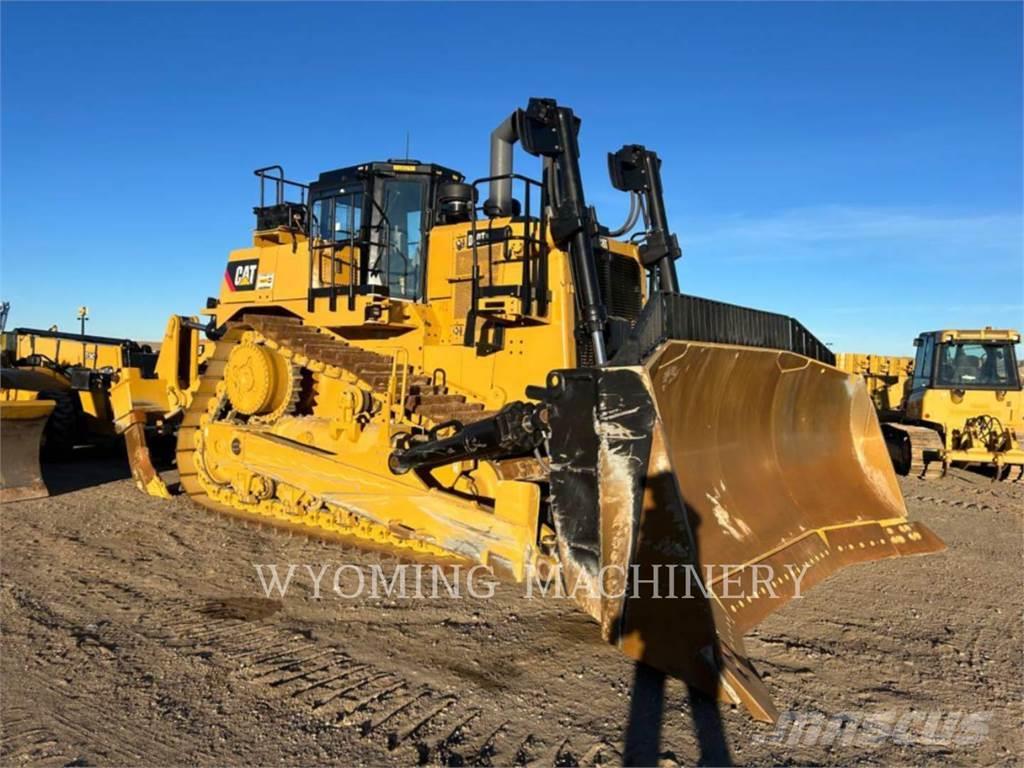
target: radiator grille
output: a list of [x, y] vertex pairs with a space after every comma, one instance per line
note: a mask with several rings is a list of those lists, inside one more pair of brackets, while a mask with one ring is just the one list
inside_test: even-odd
[[[597, 274], [601, 298], [609, 317], [609, 324], [633, 328], [643, 308], [642, 289], [642, 268], [636, 260], [620, 255], [608, 252], [598, 252], [597, 257]], [[577, 365], [583, 367], [595, 365], [592, 341], [588, 338], [577, 338]]]
[[638, 318], [642, 308], [641, 279], [641, 267], [637, 261], [620, 255], [606, 253], [599, 260], [599, 275], [602, 298], [610, 316], [629, 320], [631, 327]]

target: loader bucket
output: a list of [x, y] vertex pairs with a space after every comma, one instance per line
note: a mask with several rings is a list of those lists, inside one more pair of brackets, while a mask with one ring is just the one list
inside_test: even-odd
[[0, 400], [0, 503], [4, 503], [28, 499], [46, 497], [49, 493], [42, 479], [39, 457], [45, 425], [56, 404], [51, 400]]
[[837, 570], [859, 562], [942, 550], [945, 546], [929, 529], [906, 520], [906, 510], [870, 398], [861, 380], [829, 365], [790, 352], [720, 344], [668, 341], [650, 355], [643, 366], [562, 371], [552, 376], [551, 503], [566, 587], [601, 624], [604, 636], [629, 655], [732, 703], [743, 703], [757, 719], [772, 721], [778, 716], [766, 689], [746, 657], [741, 636], [762, 619]]

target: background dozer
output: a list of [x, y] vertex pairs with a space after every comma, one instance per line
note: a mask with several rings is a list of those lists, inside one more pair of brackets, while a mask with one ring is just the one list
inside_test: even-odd
[[[1024, 474], [1024, 448], [1020, 445], [1024, 431], [1024, 400], [1015, 350], [1021, 339], [1019, 331], [987, 328], [971, 330], [963, 329], [941, 330], [922, 333], [913, 341], [918, 350], [909, 375], [903, 382], [893, 382], [893, 387], [902, 387], [902, 397], [893, 408], [891, 394], [887, 408], [878, 407], [882, 427], [897, 473], [929, 478], [943, 476], [951, 465], [990, 467], [996, 479], [1020, 479]], [[844, 358], [851, 361], [870, 356], [849, 355]], [[862, 369], [863, 375], [873, 379], [870, 370]]]
[[39, 466], [40, 455], [51, 460], [69, 459], [77, 446], [114, 446], [124, 436], [131, 470], [139, 487], [153, 495], [170, 497], [150, 458], [150, 445], [172, 449], [177, 426], [175, 418], [188, 394], [178, 387], [179, 380], [191, 380], [188, 372], [180, 378], [177, 371], [181, 359], [197, 364], [202, 352], [182, 351], [181, 346], [194, 343], [199, 351], [198, 332], [187, 327], [189, 320], [175, 317], [170, 320], [159, 354], [133, 340], [19, 327], [0, 335], [0, 426], [3, 435], [0, 450], [0, 500], [9, 501], [48, 495]]
[[[630, 655], [772, 720], [776, 714], [766, 690], [745, 656], [741, 635], [796, 594], [798, 572], [805, 588], [849, 563], [938, 550], [943, 545], [926, 527], [909, 521], [869, 396], [858, 378], [834, 368], [834, 356], [793, 318], [680, 294], [674, 264], [681, 252], [666, 220], [658, 156], [637, 144], [608, 155], [611, 184], [631, 197], [631, 213], [623, 226], [609, 230], [586, 202], [579, 166], [579, 121], [571, 110], [548, 99], [531, 99], [492, 132], [490, 176], [470, 184], [454, 169], [408, 159], [366, 163], [326, 172], [309, 185], [288, 180], [279, 166], [258, 170], [260, 196], [252, 245], [229, 254], [219, 296], [207, 300], [207, 358], [179, 383], [189, 394], [178, 426], [177, 459], [183, 491], [211, 509], [445, 561], [479, 563], [514, 580], [536, 578], [560, 585], [600, 624], [604, 637]], [[542, 160], [539, 180], [513, 170], [514, 145]], [[692, 599], [657, 599], [654, 583], [680, 594], [695, 571], [703, 592]]]

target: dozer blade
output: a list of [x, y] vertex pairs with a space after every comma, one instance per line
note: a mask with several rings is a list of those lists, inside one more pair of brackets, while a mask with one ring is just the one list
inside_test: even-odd
[[48, 419], [56, 404], [51, 400], [35, 400], [12, 400], [0, 402], [0, 503], [4, 503], [28, 499], [46, 497], [49, 493], [42, 479], [39, 457], [44, 430]]
[[909, 520], [872, 404], [861, 380], [830, 366], [793, 353], [737, 346], [671, 341], [657, 349], [642, 367], [567, 370], [552, 376], [551, 490], [565, 587], [602, 626], [603, 635], [631, 657], [661, 669], [723, 700], [744, 704], [756, 718], [771, 721], [778, 717], [769, 695], [744, 653], [742, 635], [772, 612], [839, 569], [858, 562], [942, 550], [945, 545], [924, 526]]
[[133, 414], [134, 420], [123, 432], [131, 473], [137, 487], [146, 494], [159, 498], [170, 499], [171, 495], [166, 485], [153, 465], [149, 448], [146, 441], [145, 430], [146, 421], [144, 414]]

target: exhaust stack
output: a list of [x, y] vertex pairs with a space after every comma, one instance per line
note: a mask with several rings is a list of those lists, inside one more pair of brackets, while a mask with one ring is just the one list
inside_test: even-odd
[[518, 120], [521, 110], [516, 110], [492, 131], [490, 141], [489, 197], [484, 204], [484, 211], [489, 217], [510, 216], [515, 215], [517, 206], [512, 196], [512, 180], [510, 175], [513, 171], [513, 145], [519, 139]]

